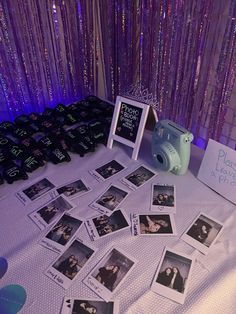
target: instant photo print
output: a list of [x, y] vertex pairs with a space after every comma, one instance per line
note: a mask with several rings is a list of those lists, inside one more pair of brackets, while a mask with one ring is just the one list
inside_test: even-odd
[[177, 235], [175, 222], [173, 214], [156, 214], [148, 212], [144, 213], [139, 213], [131, 214], [132, 234], [132, 235], [137, 236], [167, 236], [176, 235], [176, 233]]
[[122, 177], [121, 182], [127, 186], [132, 190], [136, 190], [138, 188], [142, 186], [156, 175], [156, 173], [155, 172], [144, 165], [141, 165], [129, 174], [123, 178]]
[[151, 205], [151, 211], [158, 211], [165, 212], [176, 213], [176, 189], [174, 185], [160, 184], [152, 184]]
[[59, 219], [41, 241], [40, 244], [45, 247], [50, 249], [57, 253], [61, 253], [69, 244], [76, 236], [77, 233], [83, 223], [83, 219], [81, 217], [80, 219], [71, 215], [66, 214], [62, 214], [64, 215]]
[[47, 194], [48, 196], [48, 201], [53, 198], [57, 196], [57, 194], [54, 189], [55, 185], [48, 180], [47, 178], [44, 178], [40, 180], [16, 193], [16, 197], [25, 205], [31, 204], [34, 201]]
[[194, 220], [192, 224], [190, 226], [182, 236], [181, 239], [185, 241], [187, 243], [192, 246], [205, 255], [209, 252], [209, 250], [213, 245], [223, 230], [223, 224], [215, 219], [203, 213], [200, 213]]
[[126, 168], [126, 167], [116, 160], [112, 160], [107, 163], [93, 170], [89, 171], [97, 180], [101, 182], [106, 180], [112, 177], [116, 174], [120, 172]]
[[114, 294], [131, 271], [135, 265], [137, 261], [126, 253], [120, 249], [112, 248], [102, 259], [92, 270], [89, 275], [85, 278], [83, 282], [93, 291], [99, 296], [107, 302], [111, 300], [111, 299]]
[[110, 216], [112, 213], [125, 199], [128, 196], [129, 192], [115, 185], [111, 185], [105, 192], [92, 203], [89, 206], [103, 214]]
[[73, 203], [62, 196], [59, 196], [41, 207], [35, 211], [29, 214], [29, 216], [36, 225], [42, 230], [44, 229], [53, 222], [61, 216], [64, 212], [68, 212], [72, 210], [75, 206]]
[[95, 217], [90, 219], [86, 221], [85, 222], [86, 227], [91, 240], [93, 241], [113, 234], [130, 227], [130, 223], [128, 222], [128, 218], [125, 213], [125, 212], [119, 209], [115, 211], [109, 216], [105, 215]]
[[91, 189], [91, 188], [81, 179], [77, 179], [79, 180], [72, 181], [61, 186], [56, 189], [59, 195], [63, 194], [65, 196], [72, 199], [73, 198], [83, 195], [92, 190]]
[[151, 287], [152, 291], [170, 299], [178, 303], [183, 304], [185, 300], [187, 293], [193, 265], [194, 261], [193, 257], [179, 252], [173, 249], [165, 248], [153, 281]]
[[90, 245], [83, 243], [76, 238], [67, 249], [58, 257], [56, 259], [45, 272], [46, 275], [59, 285], [65, 289], [69, 288], [72, 283], [90, 259], [94, 253], [95, 253], [96, 249]]
[[107, 302], [100, 300], [77, 298], [73, 298], [65, 297], [64, 300], [62, 307], [61, 314], [84, 314], [88, 313], [101, 314], [119, 314], [119, 303], [117, 300], [113, 301]]

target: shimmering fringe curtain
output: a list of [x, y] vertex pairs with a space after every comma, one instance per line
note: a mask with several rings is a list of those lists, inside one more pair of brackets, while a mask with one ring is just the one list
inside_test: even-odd
[[236, 67], [236, 0], [219, 1], [213, 0], [64, 0], [0, 0], [0, 120], [13, 118], [20, 113], [34, 111], [41, 112], [45, 106], [52, 106], [59, 102], [68, 103], [90, 94], [95, 94], [114, 101], [117, 95], [129, 93], [129, 89], [133, 91], [133, 86], [139, 86], [145, 99], [152, 100], [160, 118], [169, 118], [191, 130], [195, 136], [195, 142], [204, 146], [209, 137], [220, 141], [227, 108], [235, 85]]
[[96, 89], [94, 59], [95, 49], [94, 40], [94, 19], [93, 0], [21, 0], [1, 0], [0, 5], [0, 119], [12, 119], [20, 113], [26, 113], [34, 111], [41, 112], [45, 106], [52, 106], [59, 102], [68, 103], [91, 93]]
[[219, 140], [221, 135], [226, 109], [230, 99], [235, 80], [236, 60], [235, 34], [236, 0], [221, 1], [209, 0], [205, 1], [193, 0], [161, 0], [157, 1], [149, 0], [128, 1], [124, 0], [101, 0], [99, 4], [106, 80], [107, 96], [110, 100], [115, 100], [116, 95], [124, 93], [127, 95], [127, 87], [139, 84], [150, 98], [156, 99], [157, 111], [160, 118], [168, 118], [177, 122], [191, 130], [195, 136], [195, 144], [202, 137], [204, 147], [208, 138]]

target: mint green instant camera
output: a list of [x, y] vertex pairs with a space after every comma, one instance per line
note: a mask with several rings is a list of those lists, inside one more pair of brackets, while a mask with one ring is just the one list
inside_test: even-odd
[[170, 171], [177, 175], [181, 175], [185, 174], [188, 168], [190, 157], [190, 149], [191, 143], [193, 139], [193, 135], [187, 130], [173, 122], [169, 120], [161, 120], [156, 123], [153, 133], [152, 140], [152, 153], [154, 161], [155, 166], [160, 169], [164, 171]]

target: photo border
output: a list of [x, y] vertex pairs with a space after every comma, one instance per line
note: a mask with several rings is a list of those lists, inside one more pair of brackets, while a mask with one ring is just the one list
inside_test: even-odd
[[[156, 293], [160, 295], [170, 299], [178, 303], [183, 304], [184, 304], [184, 302], [188, 292], [189, 282], [191, 278], [192, 271], [195, 261], [194, 257], [178, 251], [170, 248], [169, 247], [165, 247], [160, 261], [154, 277], [153, 281], [151, 285], [151, 290]], [[167, 251], [175, 254], [190, 260], [191, 264], [189, 269], [187, 282], [184, 291], [184, 293], [179, 292], [163, 285], [157, 282], [156, 281], [158, 276], [165, 257]]]
[[[200, 212], [194, 219], [188, 227], [184, 232], [181, 237], [182, 240], [196, 249], [200, 252], [206, 255], [217, 240], [223, 231], [224, 227], [224, 224], [216, 219], [208, 215], [203, 212]], [[195, 221], [197, 221], [201, 215], [218, 224], [222, 226], [220, 230], [213, 241], [211, 243], [209, 247], [206, 246], [192, 237], [187, 234], [187, 233], [193, 225]]]
[[[153, 183], [152, 183], [151, 196], [150, 210], [153, 212], [171, 213], [176, 213], [176, 186], [172, 184]], [[152, 204], [153, 200], [154, 192], [154, 186], [160, 186], [173, 187], [174, 189], [174, 206], [166, 206], [154, 205]]]
[[[177, 235], [176, 222], [175, 224], [174, 214], [170, 213], [166, 213], [158, 212], [154, 213], [149, 211], [150, 212], [132, 213], [131, 216], [131, 225], [132, 235], [135, 236], [159, 236], [175, 236]], [[146, 216], [155, 215], [168, 215], [171, 223], [172, 233], [154, 233], [144, 234], [140, 233], [140, 221], [139, 217], [144, 215], [148, 215]]]
[[[137, 264], [137, 259], [131, 256], [123, 250], [119, 248], [113, 246], [107, 251], [99, 261], [92, 269], [86, 277], [84, 278], [83, 283], [93, 291], [100, 297], [107, 302], [111, 301], [112, 297], [124, 282], [127, 277]], [[109, 256], [114, 249], [134, 263], [122, 279], [118, 284], [112, 292], [108, 289], [102, 284], [95, 279], [92, 275], [92, 274], [95, 270], [100, 269], [98, 268], [109, 260]]]

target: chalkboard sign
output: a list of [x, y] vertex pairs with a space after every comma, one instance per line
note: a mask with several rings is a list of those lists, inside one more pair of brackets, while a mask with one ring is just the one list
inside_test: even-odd
[[227, 199], [236, 204], [236, 151], [226, 146], [215, 141], [210, 139], [207, 146], [200, 168], [198, 174], [198, 179], [200, 180]]
[[115, 131], [115, 134], [132, 142], [135, 143], [137, 136], [139, 125], [143, 110], [143, 108], [139, 108], [127, 103], [123, 102], [121, 102], [117, 123]]
[[133, 148], [132, 158], [136, 160], [137, 159], [138, 153], [142, 138], [148, 114], [149, 109], [149, 105], [144, 104], [124, 97], [118, 96], [116, 100], [116, 103], [114, 112], [107, 146], [112, 149], [113, 140], [120, 142]]

